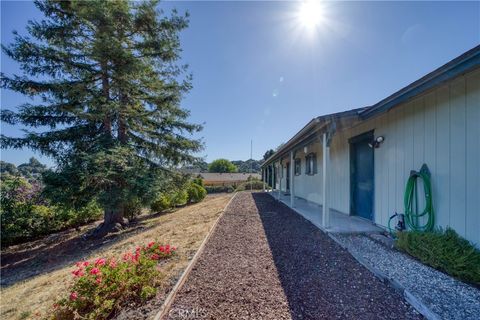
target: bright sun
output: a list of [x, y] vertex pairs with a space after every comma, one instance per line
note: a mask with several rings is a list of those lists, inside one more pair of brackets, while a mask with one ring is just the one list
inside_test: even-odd
[[322, 21], [324, 12], [322, 5], [320, 1], [310, 0], [306, 0], [308, 1], [303, 1], [299, 8], [297, 17], [303, 26], [307, 28], [312, 30], [316, 28]]

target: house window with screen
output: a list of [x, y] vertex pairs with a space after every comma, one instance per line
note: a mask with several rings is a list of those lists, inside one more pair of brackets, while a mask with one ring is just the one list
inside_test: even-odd
[[306, 156], [306, 174], [309, 175], [313, 175], [317, 173], [317, 164], [316, 155], [315, 153], [311, 153]]
[[295, 158], [294, 165], [294, 174], [296, 175], [300, 175], [301, 173], [301, 160], [302, 159], [298, 158], [296, 160]]

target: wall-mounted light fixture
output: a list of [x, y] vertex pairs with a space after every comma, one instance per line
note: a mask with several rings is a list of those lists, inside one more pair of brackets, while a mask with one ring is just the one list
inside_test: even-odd
[[383, 143], [385, 139], [384, 136], [378, 136], [378, 137], [373, 140], [373, 141], [368, 144], [370, 148], [379, 148], [381, 143]]

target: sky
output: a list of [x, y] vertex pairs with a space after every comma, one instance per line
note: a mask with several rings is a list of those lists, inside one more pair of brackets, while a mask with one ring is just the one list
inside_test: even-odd
[[[276, 147], [290, 138], [315, 116], [372, 105], [480, 43], [480, 2], [322, 2], [306, 13], [300, 1], [237, 1], [185, 2], [167, 1], [159, 5], [167, 13], [173, 8], [190, 13], [190, 26], [180, 34], [183, 50], [182, 61], [188, 63], [193, 76], [193, 88], [181, 105], [191, 111], [191, 121], [204, 124], [204, 130], [196, 136], [204, 139], [205, 150], [198, 155], [209, 161], [219, 158], [242, 160], [250, 159], [250, 144], [253, 139], [253, 159], [260, 159], [266, 150]], [[42, 19], [41, 14], [30, 1], [1, 1], [1, 44], [11, 43], [13, 29], [24, 35], [27, 21]], [[5, 149], [1, 155], [2, 160], [19, 164], [25, 162], [33, 155], [51, 166], [53, 161], [32, 151]], [[1, 107], [11, 109], [28, 100], [21, 95], [3, 90], [1, 94]], [[7, 74], [21, 74], [17, 64], [1, 53], [1, 70]], [[1, 133], [11, 136], [20, 136], [22, 128], [2, 124]], [[315, 23], [307, 23], [311, 17]]]

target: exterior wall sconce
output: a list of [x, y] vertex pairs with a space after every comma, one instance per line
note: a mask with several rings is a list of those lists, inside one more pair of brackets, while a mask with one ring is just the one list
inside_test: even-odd
[[385, 139], [384, 136], [378, 136], [378, 137], [373, 140], [373, 141], [368, 144], [370, 148], [379, 148], [381, 143], [383, 143]]

